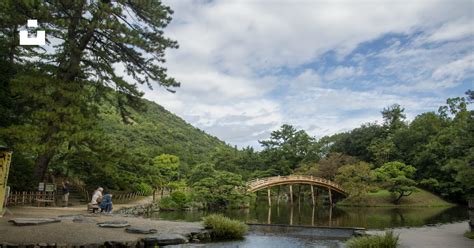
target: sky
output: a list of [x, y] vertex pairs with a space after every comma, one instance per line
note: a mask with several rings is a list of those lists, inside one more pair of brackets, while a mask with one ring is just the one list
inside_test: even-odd
[[165, 30], [167, 36], [178, 41], [179, 49], [167, 50], [166, 65], [169, 75], [181, 82], [181, 87], [173, 94], [161, 88], [150, 89], [144, 88], [145, 98], [155, 101], [193, 125], [237, 147], [252, 146], [259, 149], [258, 140], [267, 139], [272, 131], [277, 129], [283, 124], [291, 124], [317, 138], [327, 135], [350, 130], [368, 122], [381, 121], [380, 110], [396, 103], [405, 108], [408, 119], [412, 119], [418, 114], [429, 111], [435, 111], [450, 97], [462, 96], [467, 89], [474, 89], [474, 1], [454, 0], [348, 1], [338, 0], [316, 1], [286, 0], [199, 1], [183, 0], [166, 0], [163, 2], [174, 10], [173, 20]]

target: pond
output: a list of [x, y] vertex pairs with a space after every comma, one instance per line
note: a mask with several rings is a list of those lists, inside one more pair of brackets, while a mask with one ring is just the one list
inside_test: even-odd
[[[227, 210], [219, 212], [231, 218], [238, 219], [247, 223], [274, 224], [300, 225], [319, 226], [348, 227], [361, 227], [369, 229], [378, 229], [398, 227], [414, 227], [432, 224], [445, 223], [466, 220], [468, 219], [468, 212], [466, 207], [452, 207], [448, 208], [438, 207], [431, 208], [427, 207], [392, 208], [386, 207], [336, 207], [330, 208], [326, 206], [314, 207], [307, 205], [295, 205], [285, 204], [275, 205], [270, 208], [265, 204], [261, 204], [247, 209]], [[153, 213], [150, 217], [155, 219], [192, 221], [200, 221], [204, 216], [216, 212], [202, 211], [168, 211]]]
[[[435, 208], [421, 207], [399, 208], [377, 207], [336, 207], [330, 208], [326, 206], [313, 207], [309, 204], [301, 205], [282, 204], [269, 207], [264, 202], [246, 209], [228, 210], [219, 212], [229, 217], [243, 221], [247, 223], [298, 225], [309, 226], [354, 227], [361, 227], [369, 229], [379, 229], [401, 227], [417, 227], [432, 224], [437, 224], [461, 221], [468, 219], [468, 212], [466, 207]], [[294, 237], [286, 233], [271, 232], [251, 232], [241, 241], [224, 242], [204, 245], [207, 247], [285, 247], [345, 247], [342, 240], [323, 240], [312, 237]], [[156, 219], [190, 221], [200, 221], [202, 217], [215, 212], [203, 211], [172, 211], [153, 213], [150, 217]]]

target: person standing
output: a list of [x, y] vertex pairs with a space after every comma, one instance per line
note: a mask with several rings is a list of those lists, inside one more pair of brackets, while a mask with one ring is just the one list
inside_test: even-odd
[[64, 180], [62, 183], [63, 199], [65, 203], [65, 207], [68, 207], [68, 203], [70, 191], [70, 184], [68, 180]]

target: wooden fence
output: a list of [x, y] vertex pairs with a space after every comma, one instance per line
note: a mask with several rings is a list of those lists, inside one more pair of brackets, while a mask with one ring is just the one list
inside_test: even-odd
[[55, 192], [23, 191], [24, 192], [13, 191], [15, 192], [11, 192], [6, 202], [7, 206], [22, 205], [31, 205], [36, 204], [42, 202], [47, 202], [55, 204], [56, 198]]
[[126, 203], [132, 200], [134, 200], [142, 196], [146, 196], [146, 192], [142, 191], [138, 192], [130, 192], [114, 193], [112, 192], [113, 197], [112, 198], [112, 202], [115, 204]]
[[[11, 192], [6, 202], [7, 206], [15, 206], [30, 205], [34, 205], [42, 203], [51, 203], [48, 205], [55, 205], [56, 201], [56, 197], [55, 192], [40, 192], [28, 191], [18, 192], [14, 191], [16, 192]], [[112, 199], [113, 203], [117, 204], [126, 203], [130, 201], [138, 199], [139, 197], [146, 196], [146, 192], [122, 192], [118, 193], [113, 193], [113, 197]]]

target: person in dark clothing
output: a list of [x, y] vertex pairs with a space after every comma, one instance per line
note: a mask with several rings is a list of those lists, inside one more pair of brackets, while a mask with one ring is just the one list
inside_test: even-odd
[[62, 186], [63, 195], [63, 199], [65, 203], [65, 207], [68, 207], [68, 203], [70, 191], [70, 185], [68, 180], [64, 180], [66, 181], [63, 181]]
[[101, 210], [101, 212], [110, 213], [112, 213], [111, 212], [113, 208], [112, 198], [112, 194], [108, 193], [106, 193], [103, 197], [103, 198], [99, 206]]

